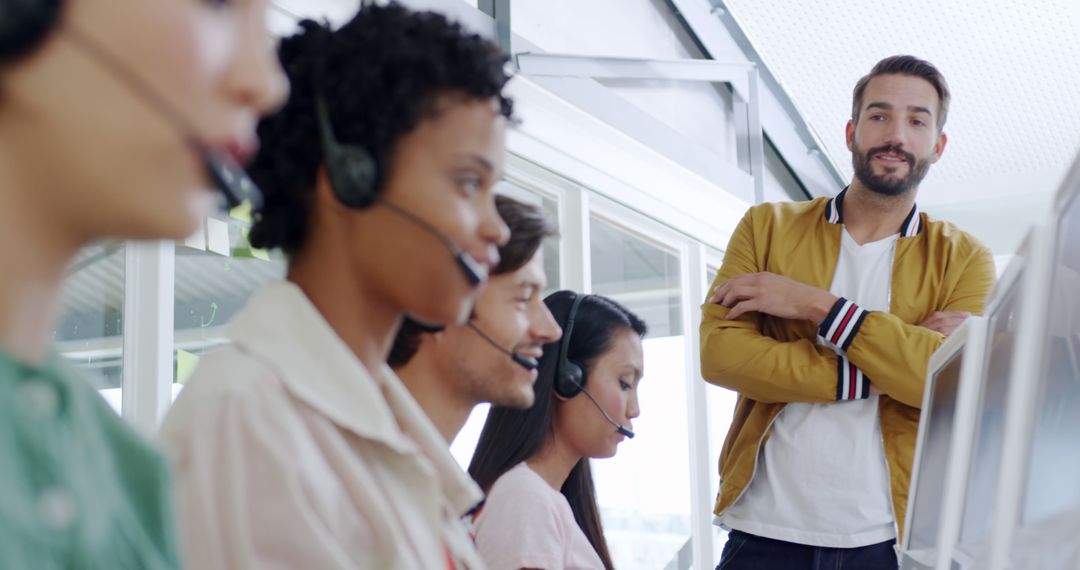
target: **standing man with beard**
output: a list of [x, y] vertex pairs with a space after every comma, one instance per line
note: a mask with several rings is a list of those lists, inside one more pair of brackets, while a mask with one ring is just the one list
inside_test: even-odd
[[856, 176], [836, 198], [795, 203], [765, 204], [752, 207], [735, 230], [709, 299], [702, 307], [701, 366], [705, 380], [739, 392], [735, 415], [720, 457], [721, 482], [715, 508], [717, 523], [731, 531], [718, 569], [897, 568], [894, 546], [902, 528], [928, 358], [969, 314], [980, 312], [995, 276], [991, 252], [971, 236], [918, 210], [915, 201], [919, 184], [944, 151], [949, 92], [943, 76], [931, 63], [909, 56], [895, 56], [880, 61], [854, 88], [852, 115], [845, 132]]

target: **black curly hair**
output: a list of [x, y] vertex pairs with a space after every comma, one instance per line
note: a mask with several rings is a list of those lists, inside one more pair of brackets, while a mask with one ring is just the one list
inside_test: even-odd
[[[323, 160], [316, 120], [315, 89], [326, 104], [336, 138], [342, 143], [359, 145], [371, 152], [382, 174], [391, 162], [397, 142], [426, 118], [431, 117], [441, 96], [457, 94], [476, 99], [498, 99], [502, 116], [513, 118], [513, 102], [501, 93], [509, 78], [506, 68], [507, 59], [498, 46], [437, 13], [411, 11], [395, 3], [364, 6], [352, 20], [337, 30], [310, 20], [302, 21], [300, 32], [281, 41], [278, 55], [291, 84], [291, 96], [281, 111], [262, 120], [257, 129], [262, 145], [249, 171], [265, 195], [265, 206], [256, 215], [249, 239], [256, 248], [281, 248], [287, 255], [297, 252], [307, 239], [312, 195], [318, 170]], [[375, 187], [381, 192], [385, 181], [378, 179]]]

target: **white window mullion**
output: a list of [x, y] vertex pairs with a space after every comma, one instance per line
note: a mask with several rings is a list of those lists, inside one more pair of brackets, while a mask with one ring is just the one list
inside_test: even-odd
[[698, 308], [705, 297], [707, 287], [706, 246], [698, 242], [691, 242], [683, 268], [683, 322], [685, 339], [687, 398], [691, 491], [691, 529], [693, 541], [693, 568], [713, 568], [713, 531], [712, 524], [714, 499], [711, 495], [711, 482], [713, 460], [710, 456], [709, 428], [706, 386], [701, 376], [699, 352], [700, 342], [700, 312]]
[[562, 276], [562, 287], [581, 293], [592, 293], [590, 225], [590, 197], [588, 192], [578, 188], [567, 192], [564, 200], [560, 205], [559, 229], [561, 237], [560, 271]]
[[175, 264], [175, 243], [171, 241], [130, 242], [126, 249], [126, 264], [123, 337], [122, 415], [146, 436], [155, 432], [171, 401], [171, 388], [173, 373]]

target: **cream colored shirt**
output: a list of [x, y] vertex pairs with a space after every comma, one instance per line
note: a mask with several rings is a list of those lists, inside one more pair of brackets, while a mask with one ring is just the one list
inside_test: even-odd
[[200, 570], [289, 568], [406, 570], [484, 567], [459, 517], [482, 500], [482, 492], [454, 461], [437, 430], [388, 366], [369, 372], [338, 337], [298, 287], [288, 282], [275, 282], [260, 289], [229, 326], [231, 343], [203, 358], [163, 424], [161, 440], [174, 465], [184, 564]]

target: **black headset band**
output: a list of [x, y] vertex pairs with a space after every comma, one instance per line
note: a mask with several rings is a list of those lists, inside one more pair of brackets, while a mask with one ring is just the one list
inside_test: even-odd
[[570, 307], [563, 325], [563, 334], [560, 340], [559, 355], [557, 365], [556, 376], [559, 377], [563, 371], [564, 365], [567, 361], [568, 349], [570, 344], [570, 340], [573, 330], [577, 312], [581, 303], [587, 295], [576, 295]]
[[317, 129], [319, 132], [320, 141], [324, 150], [324, 154], [328, 154], [339, 150], [340, 146], [333, 131], [329, 117], [329, 113], [322, 92], [316, 88], [314, 95], [314, 104], [316, 113]]

